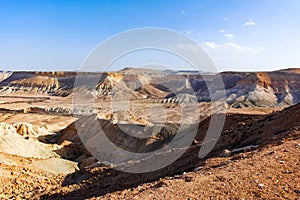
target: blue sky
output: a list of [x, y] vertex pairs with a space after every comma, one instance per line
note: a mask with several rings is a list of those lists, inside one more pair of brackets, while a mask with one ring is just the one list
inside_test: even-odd
[[28, 1], [0, 0], [0, 69], [7, 70], [77, 70], [90, 51], [107, 38], [120, 32], [135, 28], [148, 27], [161, 27], [175, 30], [183, 33], [195, 40], [205, 49], [220, 71], [229, 70], [247, 71], [252, 70], [270, 70], [282, 68], [300, 66], [300, 23], [300, 1], [294, 0], [189, 0], [185, 1], [173, 0], [166, 0], [90, 1], [50, 0]]

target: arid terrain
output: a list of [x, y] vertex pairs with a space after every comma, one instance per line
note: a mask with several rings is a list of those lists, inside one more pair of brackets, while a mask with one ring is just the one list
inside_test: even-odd
[[[195, 72], [153, 70], [126, 68], [120, 71], [103, 73], [86, 72], [0, 72], [0, 199], [300, 199], [300, 69], [287, 69], [270, 72], [223, 72], [217, 75], [207, 73], [202, 76]], [[170, 141], [181, 142], [175, 137], [178, 133], [180, 138], [189, 137], [191, 132], [196, 131], [191, 144], [158, 153], [153, 157], [146, 157], [142, 159], [135, 157], [118, 160], [114, 163], [101, 160], [91, 152], [90, 144], [94, 147], [104, 141], [96, 135], [101, 131], [119, 148], [138, 153], [151, 152], [170, 145]], [[185, 152], [169, 165], [156, 170], [143, 173], [131, 173], [119, 170], [167, 158], [174, 152]], [[199, 158], [199, 154], [213, 118], [221, 118], [226, 117], [220, 136], [210, 139], [216, 143], [205, 157]], [[215, 84], [217, 76], [221, 77], [224, 84], [223, 88]], [[153, 134], [146, 137], [139, 137], [149, 130]], [[224, 98], [218, 94], [224, 92]]]

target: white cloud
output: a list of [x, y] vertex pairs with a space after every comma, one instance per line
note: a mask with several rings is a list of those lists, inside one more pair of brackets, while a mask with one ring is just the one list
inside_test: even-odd
[[220, 44], [213, 42], [204, 42], [202, 45], [215, 64], [219, 69], [231, 68], [233, 70], [238, 70], [242, 69], [239, 67], [250, 67], [256, 65], [257, 65], [257, 60], [262, 57], [260, 57], [264, 48], [262, 47], [243, 46], [233, 42], [229, 42], [221, 44]]
[[243, 46], [233, 42], [227, 42], [223, 44], [218, 44], [214, 42], [205, 42], [200, 45], [200, 46], [192, 44], [179, 44], [172, 48], [175, 50], [194, 51], [200, 50], [199, 49], [199, 47], [203, 47], [203, 49], [209, 53], [216, 54], [225, 54], [223, 55], [233, 54], [237, 55], [244, 54], [256, 54], [265, 49], [261, 46], [257, 47], [245, 46]]
[[181, 15], [184, 15], [185, 13], [185, 11], [183, 10], [181, 10]]
[[187, 30], [184, 32], [188, 35], [190, 35], [192, 33], [188, 30]]
[[224, 21], [228, 21], [229, 19], [226, 17], [223, 18]]
[[202, 44], [204, 44], [204, 48], [209, 52], [220, 53], [225, 52], [223, 53], [227, 53], [229, 52], [237, 54], [246, 53], [257, 53], [265, 48], [262, 47], [254, 48], [255, 47], [243, 46], [239, 45], [233, 42], [229, 42], [224, 44], [218, 44], [214, 42], [206, 42]]
[[227, 32], [224, 36], [229, 39], [231, 40], [234, 39], [235, 36], [232, 34], [227, 34]]
[[256, 22], [251, 19], [249, 20], [242, 25], [244, 26], [255, 26], [256, 24]]
[[219, 45], [214, 42], [204, 42], [203, 45], [204, 43], [204, 47], [207, 47], [206, 50], [209, 50], [207, 51], [212, 50], [219, 48], [221, 45]]
[[220, 30], [221, 33], [225, 33], [227, 31], [223, 29], [220, 29]]

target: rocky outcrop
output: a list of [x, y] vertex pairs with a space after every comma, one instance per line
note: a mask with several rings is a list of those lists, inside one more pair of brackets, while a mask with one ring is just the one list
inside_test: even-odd
[[[70, 95], [75, 92], [81, 95], [90, 95], [89, 98], [95, 98], [102, 101], [154, 99], [154, 102], [167, 103], [175, 103], [206, 102], [210, 101], [210, 92], [217, 94], [223, 88], [217, 88], [215, 84], [215, 75], [205, 75], [205, 83], [203, 76], [192, 73], [185, 74], [164, 71], [160, 74], [156, 71], [146, 70], [144, 74], [142, 69], [137, 69], [136, 73], [131, 69], [126, 69], [118, 72], [103, 73], [47, 72], [14, 72], [10, 73], [2, 72], [0, 80], [0, 95], [23, 94], [38, 94], [40, 93], [52, 96], [60, 96], [65, 97]], [[241, 107], [285, 107], [300, 102], [300, 76], [299, 69], [287, 69], [271, 72], [224, 72], [220, 74], [223, 80], [228, 107], [240, 108]], [[207, 83], [212, 90], [208, 91]]]
[[4, 123], [0, 123], [0, 152], [21, 156], [23, 157], [42, 158], [58, 157], [60, 156], [53, 151], [57, 148], [55, 145], [45, 144], [38, 141], [35, 137], [30, 136], [35, 136], [41, 134], [46, 131], [36, 127], [33, 127], [27, 124], [17, 124], [11, 125]]
[[[240, 77], [230, 83], [232, 87], [227, 86], [226, 90], [227, 96], [227, 101], [230, 106], [235, 107], [256, 107], [254, 106], [263, 107], [285, 107], [300, 102], [300, 89], [299, 85], [300, 77], [298, 73], [290, 73], [288, 69], [287, 71], [264, 72], [258, 73], [241, 73]], [[225, 76], [230, 77], [232, 73], [224, 73], [223, 78]]]

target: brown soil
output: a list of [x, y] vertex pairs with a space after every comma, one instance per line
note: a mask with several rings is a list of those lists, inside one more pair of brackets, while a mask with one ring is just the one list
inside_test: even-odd
[[271, 144], [269, 144], [263, 148], [249, 152], [242, 153], [227, 157], [216, 157], [208, 159], [204, 162], [200, 162], [195, 166], [196, 172], [183, 172], [160, 178], [152, 182], [145, 181], [145, 183], [139, 184], [135, 184], [141, 179], [141, 175], [130, 175], [111, 171], [107, 174], [103, 168], [95, 168], [89, 171], [90, 178], [79, 183], [65, 186], [42, 196], [42, 199], [125, 199], [225, 199], [229, 198], [234, 199], [296, 199], [300, 198], [300, 159], [299, 155], [300, 151], [300, 146], [299, 131], [294, 131], [293, 133], [287, 134], [285, 138], [278, 138]]
[[25, 158], [7, 154], [1, 153], [0, 156], [1, 163], [0, 164], [0, 186], [0, 199], [31, 199], [37, 194], [44, 192], [50, 192], [55, 188], [59, 187], [63, 179], [64, 175], [55, 175], [44, 171], [32, 164], [34, 159], [29, 158]]
[[285, 139], [282, 145], [277, 146], [269, 145], [265, 148], [254, 152], [242, 153], [231, 157], [223, 158], [216, 158], [208, 159], [206, 164], [203, 168], [196, 172], [190, 172], [168, 177], [149, 183], [143, 184], [134, 188], [117, 191], [98, 198], [90, 198], [93, 199], [229, 199], [300, 199], [300, 139], [294, 140]]
[[[63, 186], [49, 193], [41, 194], [41, 199], [92, 199], [96, 197], [100, 199], [144, 199], [225, 199], [229, 198], [236, 199], [294, 199], [299, 198], [300, 184], [299, 163], [300, 159], [299, 154], [300, 145], [299, 114], [300, 105], [296, 105], [281, 112], [264, 116], [254, 115], [228, 115], [221, 138], [207, 160], [199, 159], [198, 154], [202, 137], [201, 132], [206, 129], [206, 119], [201, 123], [199, 133], [195, 139], [199, 140], [191, 147], [176, 161], [165, 168], [152, 172], [140, 174], [133, 174], [121, 172], [108, 167], [88, 167], [81, 171], [67, 176], [63, 182]], [[225, 148], [231, 150], [249, 145], [258, 145], [258, 148], [245, 153], [235, 154], [228, 157], [221, 157]], [[295, 118], [287, 118], [288, 114]], [[165, 155], [158, 155], [158, 159]]]

